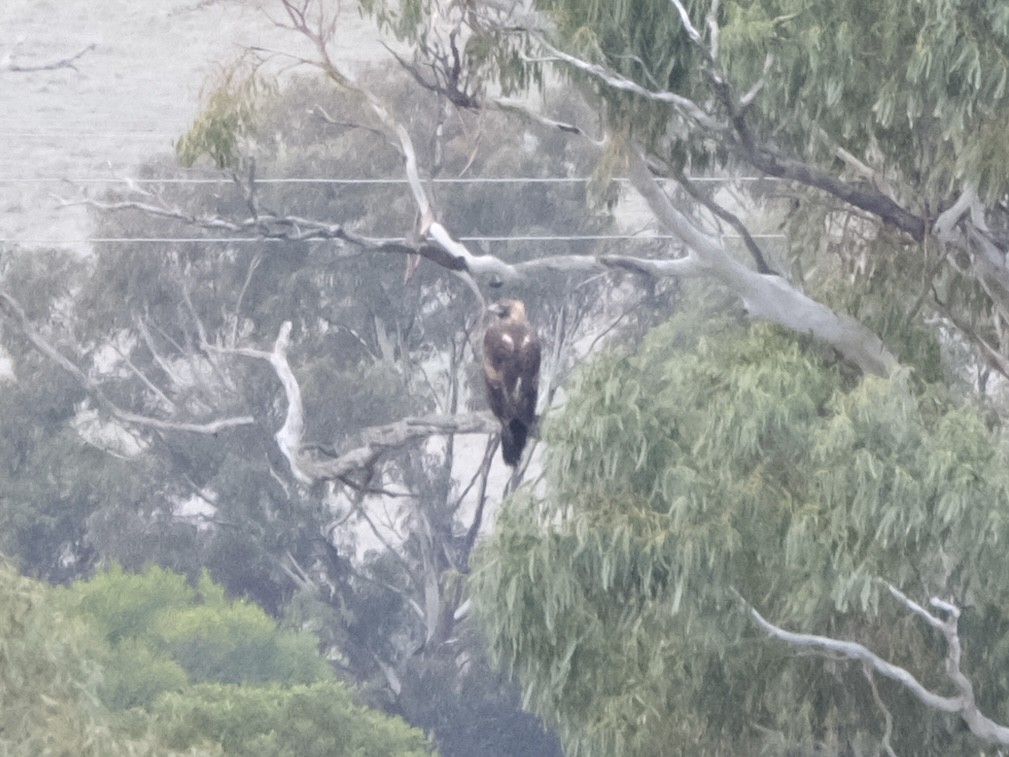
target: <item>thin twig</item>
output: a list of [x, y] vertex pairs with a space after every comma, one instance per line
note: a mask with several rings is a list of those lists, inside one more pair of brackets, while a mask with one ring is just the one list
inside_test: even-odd
[[22, 73], [27, 72], [33, 72], [66, 68], [77, 70], [76, 62], [87, 53], [95, 49], [98, 43], [91, 43], [72, 56], [48, 63], [33, 65], [22, 65], [14, 63], [11, 59], [6, 65], [0, 64], [0, 73], [6, 71]]

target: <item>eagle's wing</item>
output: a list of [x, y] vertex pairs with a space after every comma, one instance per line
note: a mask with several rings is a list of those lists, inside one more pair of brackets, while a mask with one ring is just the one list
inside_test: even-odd
[[500, 326], [489, 328], [485, 334], [483, 366], [488, 402], [493, 413], [505, 423], [512, 417], [512, 405], [506, 385], [506, 379], [515, 359], [515, 340]]
[[541, 353], [540, 343], [532, 329], [527, 328], [517, 346], [515, 358], [519, 366], [519, 379], [515, 388], [516, 393], [515, 402], [515, 417], [521, 419], [526, 426], [530, 426], [534, 423], [537, 400]]

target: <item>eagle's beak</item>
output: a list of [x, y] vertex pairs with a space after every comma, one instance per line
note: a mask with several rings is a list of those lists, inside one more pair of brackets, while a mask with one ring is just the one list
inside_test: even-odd
[[488, 312], [495, 316], [502, 317], [506, 316], [508, 311], [505, 307], [498, 303], [494, 303], [488, 307]]

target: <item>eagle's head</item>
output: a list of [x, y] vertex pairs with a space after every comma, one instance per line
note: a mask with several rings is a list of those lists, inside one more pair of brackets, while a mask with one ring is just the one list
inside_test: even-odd
[[509, 299], [497, 302], [488, 307], [488, 311], [502, 321], [516, 323], [526, 322], [527, 320], [524, 303], [519, 300]]

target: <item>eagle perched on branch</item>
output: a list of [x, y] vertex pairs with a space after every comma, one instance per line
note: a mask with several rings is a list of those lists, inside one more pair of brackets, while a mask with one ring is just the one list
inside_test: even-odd
[[503, 458], [506, 464], [513, 467], [518, 465], [530, 431], [536, 420], [535, 411], [537, 399], [541, 351], [539, 342], [527, 319], [523, 302], [516, 300], [502, 300], [488, 308], [493, 320], [486, 330], [483, 345], [483, 367], [488, 400], [491, 409], [502, 425], [501, 440]]

